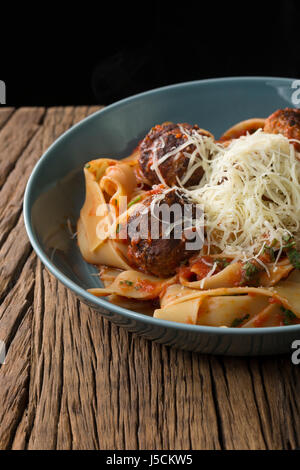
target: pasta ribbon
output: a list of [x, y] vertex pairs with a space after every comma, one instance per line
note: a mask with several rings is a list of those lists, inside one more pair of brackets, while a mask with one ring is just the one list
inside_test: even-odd
[[144, 300], [157, 298], [165, 286], [175, 281], [172, 279], [162, 279], [130, 269], [119, 273], [111, 284], [107, 285], [103, 288], [96, 288], [90, 289], [87, 291], [99, 297], [111, 294], [116, 294], [130, 298]]

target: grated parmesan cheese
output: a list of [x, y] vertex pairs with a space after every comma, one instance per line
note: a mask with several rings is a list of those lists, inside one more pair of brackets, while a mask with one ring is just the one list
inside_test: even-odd
[[276, 240], [280, 249], [275, 264], [278, 260], [284, 243], [283, 237], [288, 234], [295, 237], [296, 244], [300, 245], [300, 163], [294, 148], [290, 140], [280, 134], [267, 134], [260, 129], [253, 134], [241, 137], [232, 141], [226, 148], [218, 147], [218, 151], [207, 164], [205, 168], [205, 173], [198, 187], [185, 190], [195, 202], [203, 205], [204, 212], [207, 242], [208, 248], [212, 245], [218, 248], [222, 255], [227, 255], [246, 260], [258, 257], [265, 245], [270, 245]]
[[[179, 185], [183, 187], [198, 167], [202, 166], [205, 173], [208, 170], [211, 157], [217, 153], [221, 148], [220, 144], [216, 144], [213, 138], [208, 136], [199, 134], [195, 129], [190, 130], [189, 133], [179, 124], [179, 128], [181, 132], [186, 138], [184, 143], [177, 147], [175, 147], [165, 154], [160, 158], [157, 157], [158, 150], [163, 149], [165, 145], [163, 138], [161, 137], [154, 142], [152, 150], [153, 152], [153, 161], [150, 169], [155, 171], [161, 183], [166, 184], [159, 168], [159, 166], [169, 158], [173, 156], [176, 161], [181, 151], [189, 160], [189, 162], [187, 170], [182, 180], [177, 179]], [[183, 151], [192, 145], [195, 147], [194, 151], [191, 153]]]

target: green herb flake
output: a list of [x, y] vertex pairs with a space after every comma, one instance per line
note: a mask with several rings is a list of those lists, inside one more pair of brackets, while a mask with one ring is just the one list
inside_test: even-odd
[[244, 264], [245, 279], [248, 280], [249, 280], [255, 276], [259, 271], [258, 267], [249, 261]]
[[117, 224], [116, 231], [117, 235], [120, 231], [121, 229], [121, 224]]
[[133, 282], [131, 281], [125, 280], [125, 284], [129, 286], [132, 286], [133, 284]]
[[269, 255], [271, 261], [275, 261], [275, 254], [274, 249], [270, 246], [265, 245], [263, 250], [263, 254], [264, 253], [268, 255]]
[[287, 250], [295, 247], [296, 242], [293, 240], [291, 241], [286, 245], [283, 246], [283, 249]]
[[133, 205], [140, 201], [142, 198], [142, 196], [140, 195], [138, 196], [134, 199], [131, 201], [130, 202], [127, 207], [128, 208], [129, 208]]
[[296, 243], [295, 238], [288, 234], [286, 234], [282, 237], [286, 244], [283, 248], [285, 250], [288, 257], [290, 261], [294, 268], [299, 269], [300, 269], [300, 254], [296, 249], [295, 247]]
[[250, 316], [251, 315], [247, 314], [243, 317], [239, 318], [235, 318], [232, 322], [230, 326], [234, 328], [238, 327], [247, 320]]
[[224, 259], [219, 258], [214, 261], [223, 268], [225, 268], [231, 263], [229, 262], [228, 261]]
[[293, 248], [291, 248], [287, 250], [287, 254], [289, 259], [291, 263], [296, 269], [300, 270], [300, 253], [295, 249]]
[[83, 166], [87, 169], [91, 167], [92, 166], [88, 163], [87, 163]]
[[291, 310], [287, 309], [282, 306], [280, 308], [283, 313], [284, 319], [283, 317], [283, 321], [284, 325], [289, 325], [293, 323], [291, 322], [297, 318], [297, 317]]

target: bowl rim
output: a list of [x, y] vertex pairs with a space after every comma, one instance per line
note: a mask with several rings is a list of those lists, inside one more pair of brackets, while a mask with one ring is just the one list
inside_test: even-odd
[[85, 299], [88, 303], [123, 316], [126, 318], [147, 324], [154, 327], [159, 327], [197, 334], [205, 333], [217, 335], [248, 335], [278, 335], [284, 332], [300, 331], [300, 325], [291, 325], [274, 327], [240, 328], [231, 328], [233, 327], [222, 328], [214, 326], [200, 325], [195, 325], [160, 319], [142, 314], [111, 303], [107, 300], [92, 295], [79, 285], [73, 281], [54, 265], [52, 261], [44, 251], [38, 240], [31, 223], [31, 207], [32, 191], [39, 172], [40, 166], [44, 164], [58, 145], [59, 145], [80, 127], [88, 125], [89, 121], [97, 118], [99, 114], [109, 113], [115, 108], [122, 106], [149, 95], [153, 95], [159, 93], [172, 89], [206, 85], [210, 84], [226, 82], [244, 82], [248, 81], [259, 82], [263, 82], [267, 81], [288, 83], [296, 80], [295, 78], [266, 76], [243, 76], [239, 77], [234, 76], [230, 77], [222, 77], [210, 79], [186, 81], [156, 88], [132, 95], [117, 101], [97, 111], [74, 125], [58, 137], [47, 149], [38, 160], [33, 169], [27, 182], [24, 194], [23, 205], [24, 222], [28, 237], [33, 248], [39, 258], [48, 270], [64, 285], [76, 294]]

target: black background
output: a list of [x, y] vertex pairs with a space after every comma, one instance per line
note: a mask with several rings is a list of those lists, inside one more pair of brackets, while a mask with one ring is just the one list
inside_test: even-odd
[[0, 79], [6, 81], [7, 105], [49, 105], [86, 104], [107, 104], [139, 92], [164, 85], [191, 80], [227, 76], [257, 75], [262, 76], [300, 77], [300, 4], [299, 0], [264, 2], [220, 2], [216, 1], [192, 2], [182, 0], [178, 3], [149, 1], [136, 3], [130, 2], [93, 3], [83, 2], [70, 4], [64, 3], [15, 4], [1, 13]]

